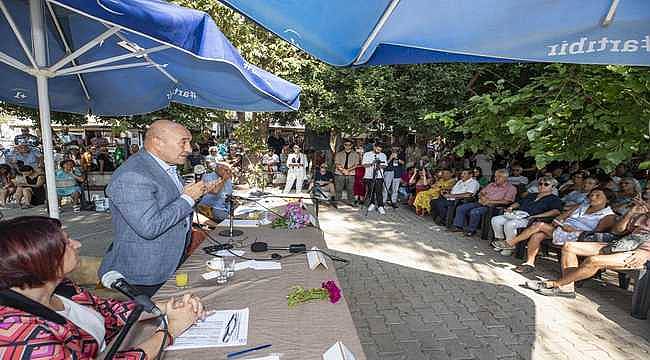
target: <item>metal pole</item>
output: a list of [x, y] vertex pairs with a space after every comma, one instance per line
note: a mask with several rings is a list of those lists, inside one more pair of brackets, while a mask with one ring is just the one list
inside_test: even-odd
[[[38, 95], [39, 111], [43, 148], [47, 195], [49, 216], [53, 218], [59, 218], [59, 212], [55, 181], [55, 169], [53, 149], [52, 134], [50, 123], [50, 107], [48, 89], [48, 78], [43, 74], [37, 72], [36, 76]], [[30, 11], [31, 25], [32, 43], [35, 60], [39, 69], [43, 69], [47, 67], [46, 51], [46, 37], [44, 29], [43, 7], [42, 0], [30, 0]]]

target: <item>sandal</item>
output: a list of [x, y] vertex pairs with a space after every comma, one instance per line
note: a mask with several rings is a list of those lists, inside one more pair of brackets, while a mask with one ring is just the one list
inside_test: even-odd
[[522, 286], [531, 290], [538, 291], [542, 289], [546, 289], [550, 288], [548, 282], [546, 281], [530, 280], [532, 281], [526, 281]]
[[515, 267], [514, 271], [521, 274], [525, 274], [532, 273], [535, 271], [535, 267], [531, 265], [527, 264], [523, 264], [516, 267]]
[[535, 292], [539, 294], [546, 296], [563, 297], [568, 298], [572, 298], [572, 299], [576, 297], [575, 291], [564, 291], [557, 287], [552, 287], [554, 288], [541, 288]]

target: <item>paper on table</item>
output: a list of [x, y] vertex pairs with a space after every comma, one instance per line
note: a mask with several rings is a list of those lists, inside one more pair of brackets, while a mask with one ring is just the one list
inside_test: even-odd
[[[233, 220], [233, 227], [258, 227], [259, 225], [259, 221], [257, 220], [244, 220], [237, 219]], [[231, 222], [227, 219], [217, 224], [217, 227], [229, 227]]]
[[323, 355], [323, 360], [356, 360], [354, 355], [341, 341], [337, 341], [334, 345], [327, 350]]
[[280, 357], [277, 355], [271, 355], [267, 356], [258, 358], [252, 358], [246, 360], [280, 360]]
[[[202, 322], [197, 323], [175, 339], [174, 344], [166, 348], [166, 350], [175, 350], [199, 348], [214, 347], [241, 346], [247, 344], [249, 313], [249, 308], [238, 310], [230, 310], [218, 311], [208, 317]], [[233, 314], [236, 316], [237, 321], [231, 337], [225, 342], [222, 341], [225, 333], [227, 329], [227, 325]]]
[[224, 257], [231, 257], [235, 256], [239, 257], [244, 255], [246, 251], [242, 250], [221, 250], [217, 252], [213, 255]]
[[326, 270], [328, 267], [326, 261], [324, 257], [317, 247], [312, 247], [311, 249], [312, 251], [307, 252], [307, 255], [308, 265], [311, 270], [313, 270], [320, 265], [322, 265]]
[[281, 263], [274, 261], [263, 261], [249, 260], [245, 261], [236, 263], [234, 267], [235, 271], [237, 271], [249, 268], [255, 270], [281, 270]]

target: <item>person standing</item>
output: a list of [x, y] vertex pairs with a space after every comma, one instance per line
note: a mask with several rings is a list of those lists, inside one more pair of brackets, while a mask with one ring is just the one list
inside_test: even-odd
[[348, 203], [352, 206], [354, 206], [353, 190], [355, 178], [355, 170], [360, 161], [360, 156], [353, 148], [352, 140], [346, 139], [343, 144], [343, 151], [336, 153], [334, 160], [336, 169], [335, 170], [335, 177], [336, 199], [340, 201], [344, 190], [346, 191]]
[[364, 181], [366, 185], [366, 200], [368, 203], [368, 211], [372, 211], [376, 208], [379, 213], [383, 215], [385, 212], [383, 198], [383, 181], [384, 171], [387, 165], [387, 157], [382, 151], [382, 145], [376, 141], [372, 150], [363, 154], [362, 164], [365, 168]]
[[404, 170], [405, 159], [400, 153], [400, 147], [397, 145], [393, 145], [389, 156], [387, 166], [385, 170], [384, 175], [383, 198], [388, 200], [389, 192], [390, 190], [390, 201], [393, 208], [398, 208], [398, 192], [402, 174], [403, 174]]
[[286, 183], [284, 193], [290, 193], [295, 181], [296, 185], [296, 192], [298, 193], [302, 191], [302, 186], [306, 176], [307, 158], [305, 154], [301, 152], [300, 146], [294, 144], [293, 149], [293, 153], [289, 154], [287, 158], [286, 164], [288, 169]]
[[99, 277], [112, 270], [120, 272], [133, 286], [146, 295], [152, 296], [175, 271], [185, 258], [187, 247], [190, 243], [191, 218], [195, 202], [208, 192], [219, 192], [224, 185], [224, 178], [210, 183], [202, 181], [184, 186], [176, 170], [176, 165], [183, 165], [192, 149], [190, 143], [192, 138], [190, 132], [183, 126], [168, 120], [159, 120], [152, 123], [145, 136], [144, 149], [133, 155], [114, 173], [107, 189], [112, 217], [114, 240], [107, 250], [98, 272]]

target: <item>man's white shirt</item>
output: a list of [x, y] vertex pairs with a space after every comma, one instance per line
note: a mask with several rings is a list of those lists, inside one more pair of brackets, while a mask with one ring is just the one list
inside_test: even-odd
[[451, 191], [452, 196], [453, 195], [465, 193], [469, 193], [476, 194], [480, 187], [479, 183], [475, 178], [471, 178], [465, 181], [462, 179], [456, 182]]
[[[373, 150], [368, 152], [364, 153], [362, 160], [362, 165], [369, 165], [373, 164], [376, 160], [380, 161], [382, 166], [387, 166], [387, 158], [385, 154], [380, 152], [381, 153], [375, 153]], [[365, 167], [364, 179], [372, 179], [373, 170], [373, 166]], [[379, 179], [383, 178], [384, 169], [377, 169], [377, 172], [375, 174], [375, 179]]]

